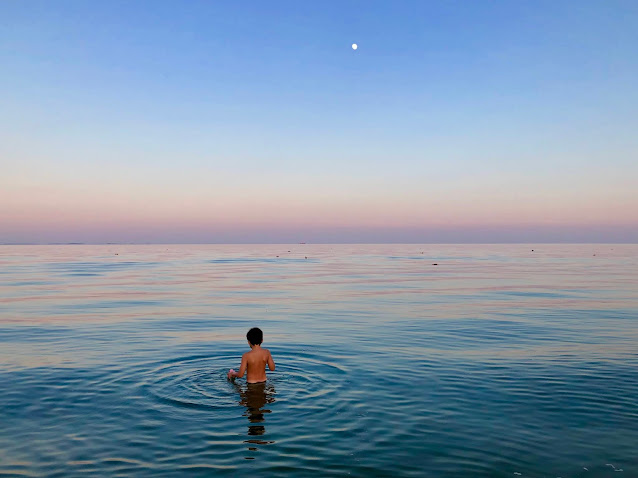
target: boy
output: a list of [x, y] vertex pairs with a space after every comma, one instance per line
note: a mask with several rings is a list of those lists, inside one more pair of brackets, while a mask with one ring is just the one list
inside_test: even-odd
[[246, 336], [252, 350], [243, 354], [239, 371], [237, 373], [231, 368], [227, 375], [229, 380], [235, 378], [242, 378], [247, 369], [247, 383], [254, 383], [265, 382], [267, 378], [265, 369], [267, 364], [271, 371], [275, 371], [275, 364], [270, 352], [268, 349], [261, 348], [261, 344], [263, 340], [263, 333], [260, 328], [250, 328]]

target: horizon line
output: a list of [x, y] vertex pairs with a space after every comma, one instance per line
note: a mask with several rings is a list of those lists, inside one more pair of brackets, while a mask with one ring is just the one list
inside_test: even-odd
[[393, 244], [398, 245], [414, 245], [418, 244], [441, 245], [491, 245], [518, 244], [522, 245], [529, 244], [546, 244], [550, 245], [555, 244], [567, 245], [572, 244], [576, 245], [597, 244], [603, 245], [607, 244], [612, 245], [638, 245], [638, 242], [592, 241], [538, 241], [530, 242], [514, 241], [466, 242], [432, 242], [428, 241], [420, 242], [387, 241], [383, 242], [44, 242], [40, 243], [36, 242], [12, 242], [0, 243], [0, 246], [67, 246], [78, 245], [289, 245], [389, 245]]

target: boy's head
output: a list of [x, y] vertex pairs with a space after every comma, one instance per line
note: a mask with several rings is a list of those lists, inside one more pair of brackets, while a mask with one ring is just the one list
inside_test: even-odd
[[246, 336], [248, 341], [251, 345], [260, 345], [263, 341], [263, 334], [262, 330], [256, 327], [254, 327], [249, 330]]

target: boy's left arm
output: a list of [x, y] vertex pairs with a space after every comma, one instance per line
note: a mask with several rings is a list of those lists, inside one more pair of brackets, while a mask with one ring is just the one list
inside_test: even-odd
[[271, 354], [269, 350], [268, 353], [268, 359], [267, 364], [270, 370], [273, 371], [275, 370], [275, 364]]

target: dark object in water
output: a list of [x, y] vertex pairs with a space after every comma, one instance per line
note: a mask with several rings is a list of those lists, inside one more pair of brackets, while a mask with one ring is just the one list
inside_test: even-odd
[[436, 266], [438, 265], [438, 263], [434, 263], [431, 265]]

